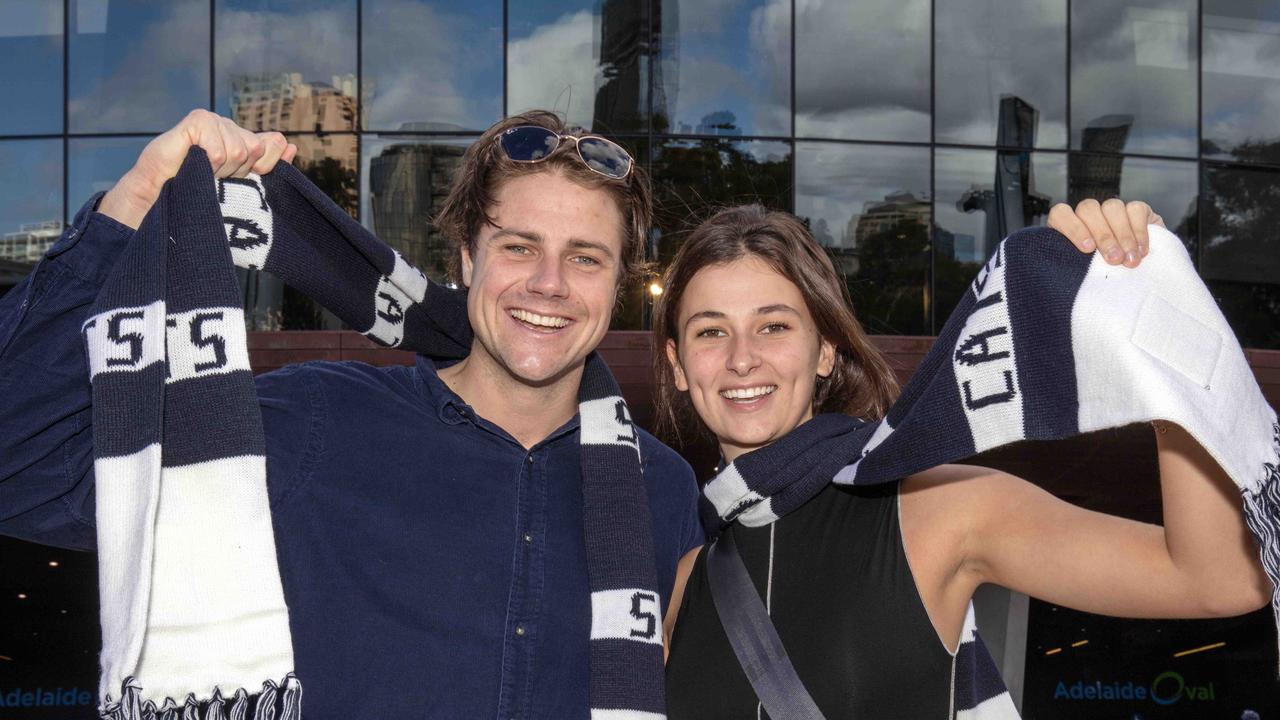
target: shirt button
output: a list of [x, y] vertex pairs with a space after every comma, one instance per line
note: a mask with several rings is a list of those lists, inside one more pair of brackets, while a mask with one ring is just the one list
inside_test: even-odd
[[523, 534], [523, 539], [525, 543], [532, 543], [533, 538], [531, 534], [527, 533]]
[[517, 625], [515, 629], [516, 635], [523, 637], [525, 634], [525, 628], [521, 625]]
[[528, 463], [533, 463], [534, 459], [532, 455], [531, 454], [526, 457]]

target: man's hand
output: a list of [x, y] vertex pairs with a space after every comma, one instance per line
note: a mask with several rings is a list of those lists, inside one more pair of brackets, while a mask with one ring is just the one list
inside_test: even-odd
[[1064, 234], [1081, 252], [1089, 253], [1097, 249], [1108, 264], [1136, 267], [1149, 252], [1148, 224], [1165, 227], [1163, 219], [1146, 202], [1136, 201], [1126, 203], [1118, 198], [1113, 198], [1101, 203], [1090, 198], [1079, 203], [1074, 211], [1065, 203], [1056, 204], [1051, 208], [1048, 218], [1048, 226]]
[[136, 227], [158, 197], [163, 184], [177, 174], [191, 147], [200, 147], [207, 153], [216, 177], [244, 177], [251, 172], [262, 174], [269, 172], [280, 159], [290, 163], [297, 152], [297, 146], [290, 144], [280, 132], [253, 133], [236, 125], [230, 120], [207, 111], [197, 109], [189, 113], [178, 125], [153, 139], [144, 149], [135, 164], [104, 197], [99, 207], [100, 212], [130, 227]]

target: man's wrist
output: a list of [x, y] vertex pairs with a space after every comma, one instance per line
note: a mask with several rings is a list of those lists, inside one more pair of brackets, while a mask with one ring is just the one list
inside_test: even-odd
[[136, 228], [159, 196], [159, 188], [138, 173], [136, 167], [126, 172], [103, 198], [98, 208], [98, 212], [131, 228]]

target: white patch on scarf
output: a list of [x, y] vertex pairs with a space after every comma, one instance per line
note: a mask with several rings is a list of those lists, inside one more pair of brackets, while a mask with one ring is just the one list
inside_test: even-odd
[[894, 429], [889, 423], [888, 418], [882, 418], [862, 450], [858, 460], [838, 471], [832, 481], [838, 484], [855, 484], [858, 467], [863, 459], [885, 441], [892, 433]]
[[594, 400], [584, 401], [579, 404], [580, 428], [580, 441], [582, 445], [616, 445], [629, 447], [635, 450], [639, 459], [639, 438], [628, 407], [624, 399], [619, 396], [611, 396]]
[[104, 372], [136, 372], [164, 360], [165, 316], [165, 302], [157, 301], [144, 306], [111, 309], [89, 318], [82, 326], [88, 349], [91, 379]]
[[951, 355], [957, 386], [976, 452], [1022, 439], [1025, 435], [1021, 394], [1017, 372], [1005, 279], [1007, 265], [1002, 244], [980, 272], [971, 288], [980, 304], [986, 302], [985, 306], [974, 309], [968, 317]]
[[151, 586], [150, 581], [155, 539], [152, 530], [159, 502], [161, 473], [161, 445], [157, 442], [129, 455], [94, 459], [96, 497], [97, 539], [102, 636], [101, 668], [99, 698], [118, 694], [125, 678], [136, 674], [146, 628]]
[[225, 178], [217, 180], [217, 196], [223, 218], [223, 223], [234, 264], [243, 268], [261, 268], [265, 266], [274, 238], [273, 216], [266, 200], [266, 191], [259, 175], [251, 174], [244, 178]]
[[[730, 463], [705, 485], [704, 494], [717, 510], [722, 520], [727, 519], [733, 511], [745, 505], [750, 505], [753, 509], [765, 504], [765, 498], [754, 490], [750, 489], [734, 463]], [[745, 513], [738, 518], [745, 520]]]
[[[1165, 419], [1187, 429], [1243, 490], [1258, 494], [1278, 461], [1272, 435], [1276, 414], [1258, 390], [1257, 381], [1240, 346], [1207, 287], [1200, 280], [1182, 243], [1166, 229], [1149, 226], [1150, 252], [1137, 269], [1108, 266], [1099, 255], [1093, 258], [1073, 305], [1071, 323], [1079, 407], [1079, 430], [1084, 432], [1151, 419]], [[1131, 342], [1103, 342], [1104, 338], [1131, 338]]]
[[391, 274], [380, 277], [373, 299], [375, 312], [373, 325], [363, 332], [390, 346], [398, 346], [403, 339], [404, 317], [412, 305], [419, 303], [424, 299], [428, 284], [425, 276], [396, 253], [394, 266]]
[[663, 636], [661, 600], [655, 591], [636, 588], [595, 591], [591, 594], [592, 614], [591, 640], [606, 639], [621, 639], [663, 645]]
[[665, 714], [623, 709], [599, 709], [593, 708], [591, 711], [590, 720], [666, 720]]
[[143, 697], [161, 704], [166, 697], [183, 698], [189, 691], [210, 688], [255, 688], [266, 678], [282, 678], [294, 668], [287, 611], [277, 566], [267, 487], [265, 458], [259, 455], [222, 458], [180, 467], [164, 467], [154, 531], [155, 546], [147, 633], [135, 675], [142, 684]]
[[239, 307], [209, 308], [168, 315], [166, 339], [167, 360], [169, 364], [167, 382], [171, 383], [189, 379], [250, 369], [244, 325], [244, 313]]

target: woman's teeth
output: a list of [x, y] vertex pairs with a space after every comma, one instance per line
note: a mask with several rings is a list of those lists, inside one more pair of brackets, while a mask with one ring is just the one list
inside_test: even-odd
[[724, 390], [719, 393], [722, 397], [732, 400], [750, 400], [770, 394], [776, 390], [778, 386], [770, 385], [747, 388], [740, 388]]
[[524, 310], [518, 309], [510, 310], [510, 315], [515, 319], [527, 324], [539, 327], [550, 328], [562, 328], [568, 325], [569, 321], [567, 318], [541, 315]]

